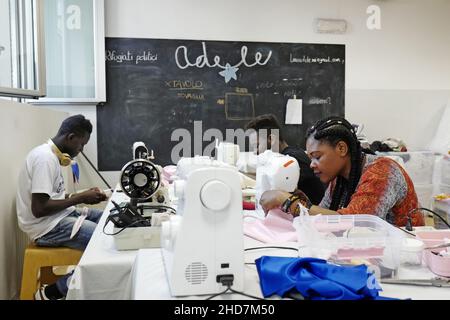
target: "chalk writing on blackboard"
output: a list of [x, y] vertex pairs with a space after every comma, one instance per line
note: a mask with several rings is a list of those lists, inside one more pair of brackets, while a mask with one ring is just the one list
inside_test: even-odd
[[290, 62], [293, 63], [300, 63], [311, 64], [318, 63], [316, 64], [329, 63], [339, 63], [344, 64], [345, 60], [340, 58], [331, 58], [328, 56], [327, 58], [317, 57], [311, 57], [303, 55], [302, 57], [294, 57], [291, 53], [290, 56]]
[[137, 65], [142, 62], [156, 62], [158, 59], [158, 55], [151, 52], [151, 50], [147, 50], [143, 51], [139, 54], [133, 55], [130, 51], [124, 52], [117, 52], [114, 50], [106, 50], [105, 56], [105, 60], [108, 61], [113, 61], [117, 63], [128, 62], [132, 61]]
[[177, 93], [177, 96], [186, 100], [193, 100], [204, 101], [205, 99], [205, 95], [201, 94], [191, 93]]
[[244, 45], [241, 47], [240, 54], [241, 54], [239, 63], [232, 65], [228, 62], [221, 64], [221, 56], [215, 55], [213, 59], [214, 63], [210, 63], [206, 45], [206, 43], [202, 41], [202, 54], [196, 57], [195, 62], [190, 62], [188, 55], [188, 48], [184, 45], [176, 47], [175, 54], [175, 61], [178, 68], [185, 69], [192, 67], [202, 68], [206, 66], [210, 68], [218, 67], [225, 70], [219, 72], [219, 75], [223, 76], [227, 84], [232, 79], [237, 80], [237, 71], [239, 70], [239, 66], [243, 65], [249, 68], [259, 65], [262, 66], [267, 64], [273, 54], [270, 50], [263, 61], [263, 54], [259, 51], [254, 54], [254, 62], [252, 63], [247, 62], [248, 47]]
[[327, 105], [331, 104], [331, 97], [327, 97], [326, 99], [322, 98], [313, 97], [309, 99], [309, 104], [312, 105]]
[[204, 86], [203, 81], [199, 80], [167, 80], [166, 82], [165, 80], [165, 85], [171, 90], [185, 90], [189, 89], [194, 90], [203, 90]]

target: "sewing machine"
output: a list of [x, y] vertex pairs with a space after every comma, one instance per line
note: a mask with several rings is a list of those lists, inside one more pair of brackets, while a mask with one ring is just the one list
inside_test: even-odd
[[171, 203], [167, 186], [163, 185], [161, 177], [162, 168], [149, 161], [153, 156], [142, 142], [137, 142], [133, 144], [133, 160], [124, 165], [121, 171], [120, 186], [125, 195], [131, 199], [128, 202], [114, 203], [114, 207], [110, 212], [109, 220], [115, 225], [112, 233], [117, 250], [128, 250], [146, 248], [160, 247], [160, 241], [161, 221], [168, 219], [168, 214], [174, 214], [175, 210], [170, 207]]
[[280, 190], [288, 192], [292, 192], [296, 189], [300, 175], [300, 170], [298, 162], [295, 158], [268, 150], [257, 156], [256, 183], [255, 189], [256, 191], [256, 206], [257, 210], [261, 210], [259, 202], [263, 193], [269, 190]]
[[[164, 184], [161, 178], [162, 171], [162, 167], [152, 162], [155, 157], [152, 149], [151, 153], [143, 142], [135, 142], [133, 145], [133, 161], [124, 166], [121, 175], [121, 185], [123, 188], [123, 181], [127, 180], [130, 181], [129, 175], [129, 171], [134, 169], [130, 168], [131, 164], [138, 163], [142, 160], [147, 160], [150, 164], [146, 163], [147, 168], [143, 170], [143, 175], [150, 174], [149, 179], [154, 179], [153, 184], [153, 188], [150, 188], [146, 194], [139, 184], [139, 179], [146, 179], [142, 175], [133, 177], [136, 181], [134, 187], [138, 187], [139, 190], [143, 191], [143, 194], [133, 195], [130, 194], [131, 201], [136, 201], [141, 202], [147, 205], [159, 205], [170, 206], [171, 204], [168, 191], [168, 186]], [[149, 192], [152, 193], [150, 197], [147, 196]], [[160, 184], [156, 187], [155, 182]], [[153, 170], [156, 168], [157, 172]]]
[[239, 175], [236, 168], [228, 167], [219, 162], [202, 157], [180, 159], [177, 170], [178, 179], [174, 183], [175, 194], [178, 199], [177, 215], [171, 216], [170, 220], [162, 223], [161, 242], [164, 265], [170, 289], [172, 296], [197, 295], [218, 293], [224, 290], [227, 282], [236, 290], [243, 290], [244, 282], [244, 266], [242, 212], [242, 195]]

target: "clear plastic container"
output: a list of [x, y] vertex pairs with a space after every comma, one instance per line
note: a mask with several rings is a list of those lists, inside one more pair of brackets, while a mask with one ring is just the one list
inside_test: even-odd
[[408, 174], [411, 178], [415, 185], [418, 184], [428, 185], [433, 183], [433, 175], [435, 160], [435, 154], [431, 151], [415, 151], [413, 152], [389, 152], [377, 153], [380, 155], [388, 156], [401, 157], [403, 163], [400, 163], [406, 170]]
[[442, 193], [450, 195], [450, 183], [449, 185], [447, 184], [440, 184], [438, 188], [440, 194], [441, 193]]
[[[450, 277], [450, 257], [448, 254], [444, 255], [438, 254], [443, 251], [447, 252], [449, 250], [440, 248], [441, 249], [424, 250], [423, 258], [425, 263], [432, 272], [440, 276], [446, 277]], [[434, 231], [417, 231], [416, 234], [417, 238], [423, 241], [425, 246], [428, 247], [439, 245], [446, 243], [450, 237], [450, 230], [436, 230]]]
[[401, 264], [405, 265], [414, 266], [420, 266], [422, 263], [422, 257], [424, 245], [423, 241], [416, 239], [410, 238], [406, 238], [402, 240], [402, 245], [400, 253], [400, 260]]
[[445, 155], [440, 162], [440, 167], [441, 173], [440, 182], [442, 185], [446, 185], [450, 187], [450, 156], [446, 155]]
[[[440, 200], [436, 199], [434, 201], [433, 207], [433, 211], [434, 211], [440, 216], [448, 223], [450, 223], [450, 199], [444, 199]], [[439, 219], [435, 214], [433, 218], [434, 222], [434, 227], [437, 229], [448, 229], [448, 226], [440, 219]]]
[[433, 198], [433, 191], [434, 185], [432, 184], [414, 184], [414, 188], [416, 192], [420, 206], [424, 207], [429, 209], [432, 208]]
[[360, 214], [362, 215], [335, 215], [313, 216], [301, 216], [294, 219], [294, 227], [296, 228], [300, 245], [302, 256], [310, 256], [324, 259], [338, 263], [353, 264], [357, 264], [362, 263], [378, 267], [381, 271], [382, 276], [394, 276], [400, 264], [400, 257], [399, 253], [402, 246], [402, 242], [405, 237], [403, 232], [377, 216]]

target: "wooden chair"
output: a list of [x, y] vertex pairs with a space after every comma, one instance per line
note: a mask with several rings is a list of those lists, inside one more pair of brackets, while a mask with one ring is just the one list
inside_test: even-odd
[[64, 266], [77, 265], [84, 251], [62, 247], [38, 247], [33, 244], [29, 244], [25, 251], [20, 297], [21, 300], [34, 300], [34, 294], [42, 284], [47, 284], [54, 283], [59, 277], [53, 273], [53, 266]]

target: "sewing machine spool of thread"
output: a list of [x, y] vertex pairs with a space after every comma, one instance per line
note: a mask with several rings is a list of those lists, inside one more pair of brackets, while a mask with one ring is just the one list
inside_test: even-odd
[[230, 165], [235, 166], [239, 158], [239, 153], [240, 151], [239, 146], [232, 143], [225, 142], [221, 142], [217, 144], [217, 141], [216, 143], [217, 160], [226, 163]]

